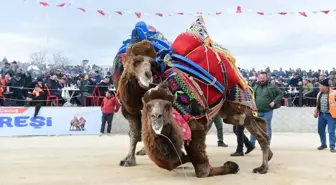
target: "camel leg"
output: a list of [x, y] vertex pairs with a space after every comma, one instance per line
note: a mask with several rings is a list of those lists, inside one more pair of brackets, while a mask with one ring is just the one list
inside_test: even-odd
[[[185, 148], [187, 152], [187, 154], [195, 169], [196, 176], [201, 178], [204, 177], [229, 174], [236, 173], [239, 171], [239, 167], [236, 163], [228, 161], [223, 166], [219, 167], [211, 167], [206, 152], [206, 147], [205, 143], [207, 127], [206, 129], [206, 124], [201, 125], [195, 121], [191, 121], [189, 124], [193, 134], [192, 135], [191, 141], [189, 145], [185, 145]], [[204, 128], [199, 128], [202, 127]]]
[[144, 147], [142, 149], [137, 152], [136, 153], [137, 156], [145, 156], [146, 154]]
[[253, 173], [257, 173], [263, 174], [267, 173], [269, 168], [268, 163], [268, 161], [272, 158], [273, 154], [271, 150], [270, 149], [269, 141], [268, 137], [266, 133], [266, 120], [259, 118], [255, 117], [251, 115], [246, 117], [244, 127], [254, 136], [255, 136], [262, 150], [263, 155], [262, 158], [262, 164], [261, 166], [254, 169], [253, 168]]
[[120, 166], [124, 166], [127, 167], [131, 166], [135, 166], [136, 164], [135, 152], [137, 143], [141, 141], [141, 120], [139, 116], [135, 116], [137, 117], [133, 117], [133, 119], [129, 119], [129, 128], [130, 128], [129, 132], [130, 142], [130, 146], [128, 154], [120, 163]]

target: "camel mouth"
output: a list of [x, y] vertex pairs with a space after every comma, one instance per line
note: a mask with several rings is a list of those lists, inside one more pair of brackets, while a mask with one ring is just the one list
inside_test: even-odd
[[152, 125], [152, 128], [155, 133], [156, 134], [160, 135], [162, 133], [163, 127], [163, 126], [156, 125]]
[[149, 78], [148, 80], [148, 78], [144, 78], [140, 77], [139, 79], [139, 83], [140, 87], [145, 89], [147, 90], [151, 88], [153, 83], [153, 78]]

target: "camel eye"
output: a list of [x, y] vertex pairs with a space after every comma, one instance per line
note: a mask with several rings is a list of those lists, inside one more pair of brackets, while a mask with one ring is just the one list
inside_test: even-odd
[[171, 103], [167, 103], [165, 106], [166, 111], [167, 110], [170, 110], [172, 106], [172, 104]]
[[148, 110], [150, 110], [151, 106], [150, 104], [146, 104], [147, 111]]
[[144, 59], [138, 56], [135, 57], [133, 57], [133, 66], [135, 67], [139, 65], [143, 60]]

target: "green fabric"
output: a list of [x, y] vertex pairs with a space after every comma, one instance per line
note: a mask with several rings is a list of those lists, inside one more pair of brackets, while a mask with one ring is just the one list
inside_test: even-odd
[[268, 105], [272, 102], [276, 103], [280, 103], [283, 96], [282, 92], [280, 90], [277, 86], [269, 84], [259, 85], [261, 84], [257, 84], [253, 86], [256, 104], [259, 113], [260, 112], [266, 112], [274, 110]]
[[213, 118], [210, 122], [210, 129], [212, 125], [214, 122], [217, 132], [218, 143], [219, 142], [224, 142], [223, 131], [223, 123], [222, 119], [218, 114], [217, 116]]
[[314, 88], [312, 83], [307, 83], [307, 84], [303, 86], [303, 94], [308, 94], [313, 92]]

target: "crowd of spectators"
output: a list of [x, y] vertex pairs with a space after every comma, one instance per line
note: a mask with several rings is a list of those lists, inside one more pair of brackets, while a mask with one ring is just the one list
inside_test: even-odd
[[[86, 102], [87, 97], [103, 97], [108, 89], [113, 88], [110, 69], [105, 69], [96, 65], [88, 66], [55, 66], [51, 65], [47, 66], [43, 65], [35, 65], [24, 63], [21, 64], [15, 61], [11, 63], [5, 61], [0, 68], [0, 106], [27, 106], [37, 104], [49, 105], [52, 104], [61, 106], [68, 102], [72, 105], [84, 106], [91, 105], [96, 105], [93, 99], [88, 99], [92, 102]], [[65, 88], [69, 89], [65, 92], [72, 95], [67, 101], [64, 92]]]
[[[335, 77], [336, 71], [334, 66], [331, 70], [307, 70], [309, 71], [298, 69], [294, 70], [294, 69], [283, 70], [281, 67], [279, 70], [272, 70], [268, 67], [263, 71], [268, 74], [269, 78], [269, 83], [273, 84], [279, 87], [283, 92], [284, 96], [283, 101], [283, 105], [288, 106], [294, 106], [298, 107], [305, 106], [316, 106], [316, 97], [319, 91], [319, 82], [329, 77], [329, 83], [330, 87], [336, 87], [336, 82]], [[254, 69], [250, 70], [244, 69], [239, 69], [244, 78], [249, 81], [250, 86], [256, 82], [258, 73], [261, 72]]]
[[[64, 105], [67, 101], [71, 104], [80, 106], [97, 105], [100, 101], [95, 101], [95, 97], [103, 97], [108, 89], [114, 89], [110, 72], [111, 68], [103, 68], [96, 65], [75, 66], [65, 65], [60, 66], [48, 65], [34, 65], [27, 63], [19, 63], [14, 61], [10, 63], [6, 61], [0, 67], [0, 106], [18, 106], [33, 105], [37, 102], [43, 105], [53, 103], [59, 106]], [[269, 77], [269, 83], [275, 84], [283, 91], [284, 97], [282, 103], [283, 106], [294, 106], [298, 107], [305, 106], [315, 106], [319, 81], [329, 77], [330, 87], [336, 87], [335, 72], [335, 68], [329, 71], [325, 70], [310, 70], [292, 69], [284, 70], [281, 68], [278, 70], [271, 70], [268, 66], [263, 72], [267, 73]], [[239, 69], [243, 77], [252, 85], [256, 82], [259, 71], [254, 69]], [[73, 91], [69, 100], [65, 100], [64, 91], [61, 90], [67, 87], [72, 87]]]

